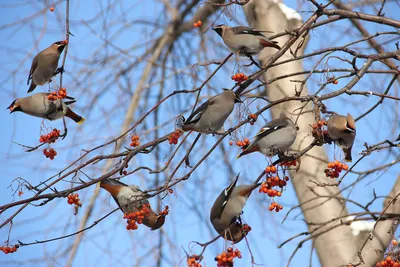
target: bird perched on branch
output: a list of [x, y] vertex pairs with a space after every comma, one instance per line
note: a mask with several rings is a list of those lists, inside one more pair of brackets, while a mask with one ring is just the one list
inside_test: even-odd
[[227, 89], [224, 92], [212, 97], [205, 102], [201, 105], [189, 116], [187, 120], [184, 120], [183, 126], [183, 130], [194, 128], [194, 130], [203, 131], [213, 131], [211, 132], [223, 131], [223, 126], [226, 120], [234, 109], [234, 103], [242, 102], [235, 92]]
[[272, 47], [277, 49], [281, 49], [276, 41], [272, 41], [266, 37], [263, 33], [269, 31], [264, 31], [244, 26], [231, 27], [223, 25], [218, 25], [212, 29], [217, 32], [231, 51], [242, 56], [250, 56], [258, 54], [262, 50], [266, 47]]
[[214, 228], [218, 233], [228, 237], [235, 242], [239, 242], [247, 233], [242, 232], [240, 216], [245, 205], [252, 191], [262, 183], [256, 184], [242, 185], [236, 186], [239, 177], [239, 173], [233, 182], [225, 189], [221, 192], [215, 201], [211, 209], [210, 216], [210, 220]]
[[351, 163], [352, 159], [351, 152], [354, 141], [355, 139], [356, 131], [355, 121], [350, 113], [346, 115], [348, 116], [336, 115], [331, 116], [327, 124], [328, 132], [329, 136], [341, 146], [345, 155], [345, 160]]
[[291, 146], [294, 142], [296, 138], [297, 134], [297, 130], [296, 126], [290, 118], [289, 118], [282, 112], [279, 118], [273, 120], [266, 124], [254, 138], [252, 142], [246, 146], [244, 146], [242, 151], [237, 158], [239, 158], [244, 155], [257, 151], [269, 157], [273, 157], [274, 155], [281, 154], [289, 150]]
[[106, 190], [110, 193], [121, 210], [126, 214], [128, 214], [139, 210], [144, 204], [149, 206], [149, 213], [143, 220], [143, 224], [153, 230], [159, 229], [165, 222], [165, 214], [161, 214], [157, 215], [151, 208], [148, 200], [147, 199], [149, 196], [141, 191], [139, 187], [135, 185], [127, 185], [117, 180], [113, 179], [107, 179], [100, 182], [100, 187]]
[[33, 59], [27, 82], [28, 85], [31, 80], [31, 84], [27, 92], [31, 92], [35, 89], [37, 85], [43, 85], [47, 83], [51, 82], [51, 78], [55, 75], [63, 71], [62, 68], [57, 69], [59, 58], [68, 41], [64, 40], [60, 41], [54, 43], [50, 46], [39, 53]]
[[74, 112], [67, 106], [77, 101], [71, 97], [65, 97], [70, 100], [65, 102], [61, 99], [51, 100], [48, 99], [48, 93], [38, 93], [30, 96], [16, 99], [11, 104], [7, 109], [9, 109], [11, 114], [12, 112], [20, 111], [29, 115], [50, 120], [54, 120], [64, 117], [62, 116], [68, 117], [75, 121], [76, 123], [81, 124], [83, 123], [85, 119], [79, 115]]

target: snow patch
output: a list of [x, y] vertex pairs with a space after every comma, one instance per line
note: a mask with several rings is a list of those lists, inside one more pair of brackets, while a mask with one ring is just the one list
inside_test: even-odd
[[293, 19], [297, 20], [302, 21], [302, 18], [300, 14], [295, 10], [282, 3], [277, 0], [273, 0], [274, 3], [276, 3], [283, 13], [288, 20], [292, 20]]

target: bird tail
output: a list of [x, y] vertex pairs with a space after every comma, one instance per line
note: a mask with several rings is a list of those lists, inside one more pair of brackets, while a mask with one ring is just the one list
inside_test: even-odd
[[85, 119], [72, 111], [70, 108], [68, 108], [66, 113], [65, 116], [70, 118], [76, 122], [76, 123], [81, 124], [83, 123]]
[[31, 84], [27, 92], [28, 93], [32, 92], [36, 87], [37, 86], [33, 81], [32, 79]]
[[242, 148], [243, 149], [241, 153], [237, 156], [237, 160], [238, 159], [243, 156], [254, 152], [259, 150], [258, 146], [257, 145], [253, 146], [251, 146], [247, 145]]
[[277, 49], [279, 50], [282, 48], [277, 44], [279, 43], [275, 41], [265, 40], [267, 39], [262, 39], [260, 38], [259, 40], [260, 44], [264, 46], [265, 47], [272, 47]]
[[345, 156], [345, 160], [348, 162], [352, 162], [352, 158], [351, 153], [352, 147], [348, 147], [350, 148], [343, 148], [343, 149]]

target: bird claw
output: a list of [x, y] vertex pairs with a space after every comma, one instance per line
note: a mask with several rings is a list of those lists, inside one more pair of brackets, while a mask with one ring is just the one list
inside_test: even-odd
[[53, 76], [54, 76], [60, 73], [64, 73], [65, 71], [63, 66], [59, 67], [54, 73]]
[[58, 136], [62, 138], [63, 141], [67, 135], [68, 130], [65, 128], [64, 131], [64, 133]]

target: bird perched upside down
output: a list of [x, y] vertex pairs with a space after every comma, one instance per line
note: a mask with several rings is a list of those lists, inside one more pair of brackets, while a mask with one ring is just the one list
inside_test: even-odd
[[126, 214], [134, 212], [140, 209], [144, 205], [149, 205], [149, 213], [143, 220], [143, 224], [153, 230], [159, 229], [165, 222], [165, 214], [158, 215], [151, 209], [148, 199], [147, 201], [148, 195], [143, 193], [139, 187], [135, 185], [127, 185], [117, 180], [113, 179], [107, 179], [100, 182], [100, 187], [106, 190], [110, 193], [121, 210]]
[[216, 132], [219, 131], [223, 131], [223, 126], [226, 120], [232, 112], [234, 108], [234, 103], [242, 102], [237, 95], [232, 90], [227, 90], [217, 95], [212, 97], [205, 102], [196, 109], [184, 122], [183, 126], [183, 130], [192, 128], [195, 130], [207, 132], [208, 131]]
[[254, 138], [252, 142], [246, 146], [243, 147], [243, 151], [239, 154], [237, 158], [239, 158], [244, 155], [257, 151], [269, 157], [288, 151], [295, 140], [297, 135], [297, 130], [296, 126], [290, 118], [289, 118], [282, 112], [279, 118], [273, 120], [266, 124]]
[[272, 41], [266, 37], [263, 33], [268, 31], [264, 31], [244, 26], [230, 27], [223, 24], [216, 26], [212, 29], [220, 35], [224, 42], [231, 51], [242, 56], [250, 56], [258, 54], [262, 50], [266, 47], [272, 47], [277, 49], [281, 49], [276, 41]]
[[30, 88], [28, 89], [28, 93], [33, 91], [37, 85], [43, 85], [47, 83], [51, 82], [51, 78], [58, 73], [64, 71], [61, 69], [57, 69], [59, 59], [61, 54], [67, 43], [66, 39], [62, 41], [59, 41], [54, 43], [50, 46], [39, 53], [33, 59], [27, 82], [28, 85], [31, 80]]
[[239, 218], [246, 203], [252, 191], [261, 184], [240, 185], [236, 186], [239, 176], [238, 174], [234, 181], [225, 189], [221, 192], [215, 201], [211, 209], [210, 216], [210, 220], [215, 230], [225, 238], [233, 241], [236, 243], [243, 239], [247, 235], [248, 231], [243, 231], [241, 222], [236, 222], [241, 219]]
[[328, 133], [332, 140], [339, 144], [342, 148], [344, 152], [346, 161], [351, 162], [352, 160], [351, 152], [353, 144], [355, 139], [356, 133], [356, 128], [355, 121], [350, 113], [346, 116], [338, 115], [334, 115], [330, 117], [327, 127], [328, 129]]
[[16, 99], [11, 104], [7, 109], [9, 109], [11, 113], [18, 111], [20, 111], [29, 115], [50, 120], [56, 120], [63, 117], [63, 116], [68, 117], [75, 121], [76, 123], [81, 124], [83, 123], [85, 119], [79, 115], [74, 112], [67, 106], [77, 101], [71, 97], [65, 97], [71, 100], [65, 102], [60, 99], [54, 100], [49, 100], [47, 96], [50, 94], [46, 93], [38, 93], [30, 96]]

